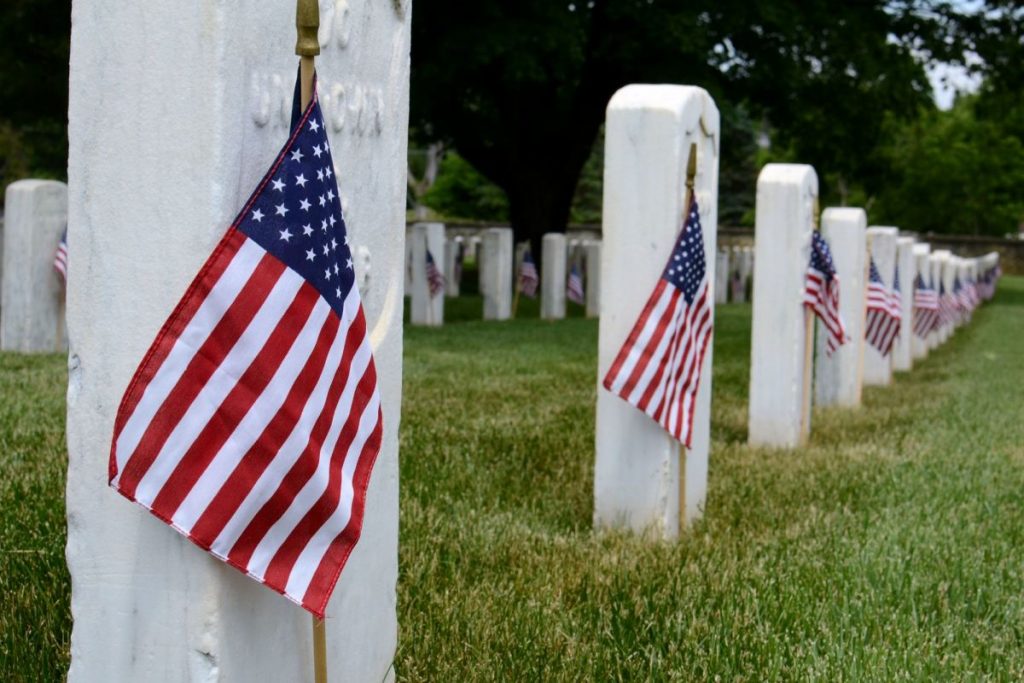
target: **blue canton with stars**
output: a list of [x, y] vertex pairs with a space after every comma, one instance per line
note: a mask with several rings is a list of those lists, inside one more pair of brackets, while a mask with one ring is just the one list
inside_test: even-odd
[[893, 288], [895, 292], [900, 292], [900, 288], [899, 267], [897, 263], [894, 272], [894, 283]]
[[815, 230], [812, 234], [812, 245], [810, 267], [822, 274], [826, 284], [831, 282], [836, 275], [836, 271], [830, 249], [827, 242], [821, 235], [819, 231]]
[[688, 304], [692, 304], [705, 275], [706, 267], [705, 254], [697, 200], [694, 199], [681, 232], [669, 261], [661, 277], [682, 292]]
[[873, 259], [874, 258], [870, 259], [869, 278], [870, 282], [878, 283], [884, 286], [884, 283]]
[[340, 318], [345, 300], [354, 284], [354, 266], [344, 221], [332, 157], [319, 102], [315, 99], [306, 113], [299, 121], [277, 162], [260, 185], [237, 222], [239, 229], [315, 287]]

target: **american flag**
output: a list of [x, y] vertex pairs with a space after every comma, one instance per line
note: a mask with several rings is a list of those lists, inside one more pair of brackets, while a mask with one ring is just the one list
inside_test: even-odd
[[567, 280], [566, 295], [569, 300], [582, 306], [585, 302], [585, 298], [583, 280], [579, 267], [573, 262]]
[[712, 335], [713, 321], [698, 205], [694, 198], [669, 260], [643, 310], [603, 381], [603, 386], [653, 418], [677, 440], [691, 447], [693, 415], [704, 356]]
[[940, 280], [938, 293], [939, 303], [939, 316], [938, 325], [945, 325], [951, 324], [955, 319], [955, 312], [956, 306], [953, 296], [946, 291], [944, 283]]
[[939, 325], [939, 302], [938, 295], [935, 289], [928, 286], [925, 282], [923, 276], [919, 273], [915, 279], [914, 288], [914, 310], [913, 327], [915, 335], [923, 339]]
[[463, 268], [465, 255], [465, 245], [461, 242], [457, 242], [453, 244], [456, 251], [453, 272], [454, 281], [457, 284], [461, 282]]
[[898, 297], [885, 286], [873, 258], [870, 258], [869, 279], [867, 294], [866, 337], [867, 342], [873, 346], [884, 356], [889, 354], [900, 328], [901, 314]]
[[816, 229], [812, 234], [810, 263], [807, 270], [803, 302], [805, 306], [811, 309], [821, 321], [827, 332], [826, 354], [830, 356], [841, 345], [848, 341], [839, 309], [839, 281], [828, 244]]
[[323, 115], [315, 95], [276, 159], [158, 334], [127, 389], [116, 417], [109, 469], [110, 485], [190, 539], [195, 544], [320, 617], [347, 560], [360, 535], [370, 474], [381, 445], [382, 421], [376, 371], [359, 295]]
[[426, 276], [430, 297], [433, 298], [444, 292], [446, 285], [446, 281], [444, 276], [438, 268], [431, 252], [427, 248], [426, 253]]
[[971, 309], [969, 294], [960, 281], [959, 276], [955, 276], [953, 286], [953, 298], [958, 318], [962, 320]]
[[65, 228], [57, 247], [55, 254], [53, 265], [55, 270], [65, 283], [67, 279], [68, 251], [67, 238], [67, 228]]
[[529, 250], [526, 250], [519, 268], [518, 281], [519, 290], [522, 295], [531, 298], [535, 298], [539, 282], [539, 277], [536, 265]]

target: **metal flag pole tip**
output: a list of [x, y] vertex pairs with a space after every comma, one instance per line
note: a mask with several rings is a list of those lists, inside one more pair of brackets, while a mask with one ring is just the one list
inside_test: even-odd
[[318, 0], [297, 0], [296, 19], [297, 39], [295, 52], [300, 58], [301, 105], [303, 109], [307, 107], [313, 95], [314, 57], [320, 54], [320, 47], [318, 35], [319, 29], [319, 9]]

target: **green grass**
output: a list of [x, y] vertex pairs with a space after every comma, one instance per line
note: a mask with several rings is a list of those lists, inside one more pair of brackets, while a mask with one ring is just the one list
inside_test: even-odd
[[[1004, 278], [998, 299], [977, 313], [973, 324], [890, 388], [866, 390], [863, 409], [815, 411], [811, 445], [793, 452], [752, 449], [745, 446], [750, 314], [748, 305], [720, 307], [716, 320], [710, 489], [705, 521], [677, 544], [591, 531], [596, 322], [578, 317], [554, 324], [536, 320], [531, 301], [514, 323], [479, 323], [480, 299], [470, 296], [446, 307], [451, 325], [440, 329], [407, 328], [401, 458], [400, 643], [395, 669], [402, 680], [915, 680], [1018, 680], [1024, 678], [1024, 361], [1024, 278]], [[31, 681], [59, 679], [68, 657], [68, 581], [63, 559], [63, 358], [0, 356], [0, 680]]]

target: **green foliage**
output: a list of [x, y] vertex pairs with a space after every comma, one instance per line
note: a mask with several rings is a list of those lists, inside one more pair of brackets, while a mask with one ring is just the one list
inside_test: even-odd
[[980, 119], [975, 114], [977, 97], [960, 98], [950, 112], [925, 111], [915, 120], [908, 123], [890, 121], [887, 132], [888, 143], [881, 149], [889, 167], [888, 185], [879, 194], [877, 214], [883, 222], [918, 231], [1001, 236], [1016, 231], [1024, 216], [1024, 145], [1019, 137], [1006, 131], [1000, 122], [989, 119]]
[[450, 219], [464, 219], [508, 221], [508, 203], [503, 191], [485, 178], [470, 164], [456, 152], [448, 151], [441, 163], [437, 178], [435, 182], [423, 197], [424, 203], [432, 209]]

